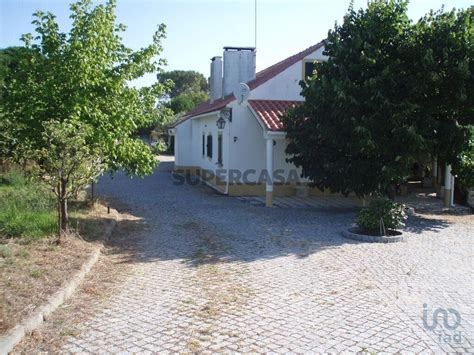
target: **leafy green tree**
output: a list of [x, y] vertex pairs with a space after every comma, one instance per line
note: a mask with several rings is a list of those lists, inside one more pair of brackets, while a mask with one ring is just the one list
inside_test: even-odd
[[287, 149], [289, 160], [302, 168], [303, 175], [312, 179], [317, 187], [345, 194], [354, 192], [361, 197], [375, 191], [386, 191], [394, 182], [402, 179], [413, 162], [410, 152], [422, 150], [424, 142], [405, 113], [411, 109], [406, 102], [405, 82], [398, 74], [403, 71], [403, 64], [400, 58], [400, 48], [410, 35], [410, 23], [406, 13], [407, 5], [403, 0], [389, 3], [371, 2], [366, 10], [356, 11], [350, 8], [342, 24], [329, 32], [325, 48], [329, 61], [316, 64], [316, 75], [303, 84], [302, 94], [306, 100], [305, 104], [288, 115], [284, 121], [290, 142]]
[[[58, 224], [62, 232], [67, 232], [69, 224], [68, 200], [76, 195], [90, 184], [104, 171], [105, 167], [100, 147], [88, 144], [87, 140], [91, 136], [93, 127], [78, 121], [65, 120], [61, 122], [55, 121], [44, 121], [43, 140], [46, 146], [35, 152], [37, 161], [42, 162], [37, 167], [39, 175], [55, 194], [58, 204]], [[61, 232], [58, 237], [61, 238]]]
[[6, 48], [0, 49], [0, 93], [4, 93], [5, 83], [11, 75], [12, 72], [15, 72], [19, 62], [27, 50], [26, 48], [22, 47], [10, 47]]
[[170, 99], [166, 106], [172, 110], [176, 116], [178, 116], [193, 109], [209, 98], [208, 93], [208, 83], [204, 76], [200, 73], [193, 71], [174, 70], [172, 71], [159, 73], [157, 77], [160, 83], [174, 82], [174, 85], [170, 92], [169, 97]]
[[168, 106], [173, 112], [178, 113], [186, 112], [190, 111], [196, 107], [200, 104], [208, 99], [208, 94], [202, 91], [195, 92], [186, 92], [179, 95], [171, 99]]
[[471, 126], [470, 132], [470, 136], [468, 140], [468, 147], [460, 154], [459, 158], [459, 162], [454, 167], [454, 169], [457, 174], [457, 176], [463, 185], [467, 188], [474, 188], [474, 126]]
[[13, 147], [16, 142], [14, 137], [8, 129], [9, 128], [8, 119], [3, 113], [4, 105], [1, 104], [4, 101], [5, 97], [8, 93], [5, 89], [9, 86], [13, 77], [16, 76], [18, 80], [22, 80], [21, 76], [18, 76], [18, 68], [21, 61], [33, 54], [28, 48], [22, 47], [9, 47], [0, 50], [0, 160], [13, 157], [14, 151]]
[[172, 71], [159, 73], [157, 76], [159, 82], [164, 84], [169, 81], [174, 82], [174, 87], [170, 90], [169, 94], [170, 98], [176, 97], [184, 93], [191, 92], [208, 92], [208, 84], [206, 79], [201, 73], [194, 71], [174, 70]]
[[[36, 37], [29, 34], [22, 37], [26, 47], [33, 53], [20, 62], [17, 74], [8, 85], [3, 110], [9, 130], [16, 140], [16, 160], [35, 158], [41, 171], [59, 183], [59, 191], [75, 189], [74, 184], [53, 168], [60, 155], [66, 156], [80, 144], [73, 140], [70, 145], [60, 143], [61, 136], [68, 138], [71, 132], [69, 124], [79, 128], [81, 141], [87, 148], [87, 152], [80, 153], [84, 160], [81, 164], [72, 164], [73, 176], [84, 174], [84, 180], [89, 181], [100, 172], [94, 169], [92, 176], [85, 173], [84, 167], [93, 164], [101, 167], [101, 171], [123, 169], [130, 175], [144, 175], [152, 172], [157, 163], [149, 147], [133, 134], [141, 127], [148, 126], [160, 117], [157, 102], [165, 96], [170, 88], [169, 83], [156, 83], [149, 87], [135, 88], [128, 83], [146, 74], [158, 72], [165, 61], [156, 57], [162, 52], [161, 40], [165, 37], [165, 26], [161, 24], [153, 37], [152, 44], [135, 52], [122, 44], [120, 34], [126, 27], [115, 23], [115, 0], [94, 7], [91, 0], [81, 0], [71, 5], [72, 28], [68, 34], [60, 32], [53, 14], [40, 12], [35, 13]], [[62, 196], [60, 210], [67, 210], [67, 198], [70, 194], [61, 192]], [[50, 155], [51, 139], [56, 144]], [[60, 226], [63, 232], [67, 227], [67, 223]], [[52, 129], [57, 124], [59, 131]], [[75, 186], [83, 187], [82, 183]]]
[[[439, 67], [432, 66], [421, 69], [424, 58], [420, 52], [428, 51], [435, 45], [427, 43], [421, 34], [420, 25], [414, 26], [407, 17], [407, 1], [372, 1], [366, 10], [355, 11], [351, 6], [342, 23], [329, 32], [325, 49], [329, 60], [316, 64], [315, 76], [302, 83], [305, 104], [289, 113], [284, 121], [289, 140], [287, 151], [290, 161], [302, 167], [303, 176], [309, 177], [317, 187], [345, 194], [354, 193], [360, 197], [374, 193], [391, 194], [393, 186], [409, 175], [413, 163], [420, 157], [435, 153], [454, 165], [465, 145], [465, 127], [459, 124], [468, 110], [460, 108], [469, 105], [448, 98], [431, 110], [426, 111], [429, 105], [425, 98], [436, 101], [435, 95], [424, 95], [422, 86], [430, 86], [429, 80], [423, 77], [432, 69], [431, 78], [441, 76], [439, 89], [453, 76], [443, 77]], [[451, 40], [459, 50], [453, 56], [460, 59], [460, 80], [453, 83], [458, 93], [466, 89], [470, 73], [464, 70], [465, 63], [459, 58], [468, 56], [466, 37], [454, 34]], [[460, 141], [458, 143], [443, 145], [446, 138]], [[448, 60], [443, 66], [450, 68], [459, 64]], [[413, 76], [417, 70], [425, 70], [414, 80]], [[450, 109], [460, 113], [451, 116], [447, 114]], [[465, 28], [459, 24], [458, 28], [461, 32]], [[432, 53], [440, 52], [435, 48]]]
[[407, 73], [410, 85], [409, 91], [410, 99], [414, 106], [412, 119], [417, 121], [419, 129], [425, 138], [426, 142], [430, 143], [430, 152], [441, 161], [445, 161], [453, 164], [453, 173], [458, 175], [462, 180], [465, 176], [465, 162], [472, 150], [469, 144], [472, 139], [472, 126], [474, 122], [474, 82], [473, 78], [474, 68], [472, 58], [474, 58], [474, 29], [472, 22], [474, 15], [474, 6], [467, 10], [430, 12], [419, 21], [414, 27], [413, 34], [405, 49]]

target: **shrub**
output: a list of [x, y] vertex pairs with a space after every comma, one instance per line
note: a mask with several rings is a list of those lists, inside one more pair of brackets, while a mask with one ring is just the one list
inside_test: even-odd
[[404, 226], [404, 220], [407, 218], [404, 209], [404, 205], [395, 203], [387, 198], [378, 197], [370, 202], [368, 207], [361, 210], [359, 214], [357, 224], [361, 229], [370, 233], [380, 233], [381, 235], [385, 235], [387, 230], [399, 229]]

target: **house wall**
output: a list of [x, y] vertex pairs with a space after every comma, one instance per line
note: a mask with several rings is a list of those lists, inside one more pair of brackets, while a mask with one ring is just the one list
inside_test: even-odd
[[[231, 129], [232, 135], [232, 141], [230, 147], [230, 168], [240, 171], [242, 174], [247, 170], [256, 169], [259, 173], [262, 168], [262, 162], [265, 163], [265, 142], [263, 138], [263, 130], [248, 108], [246, 102], [240, 105], [235, 102], [228, 105], [232, 108], [233, 116], [233, 120]], [[251, 173], [248, 177], [251, 182], [257, 181], [257, 176]], [[233, 137], [237, 137], [237, 141], [233, 143]]]
[[[190, 160], [184, 160], [179, 154], [175, 158], [175, 170], [179, 172], [184, 172], [198, 175], [207, 183], [223, 193], [227, 192], [226, 186], [227, 186], [226, 170], [229, 163], [229, 143], [232, 139], [230, 135], [231, 125], [228, 121], [222, 130], [218, 129], [216, 123], [219, 117], [217, 112], [212, 113], [188, 120], [189, 124], [189, 130], [178, 130], [176, 134], [178, 141], [189, 143], [183, 143], [187, 152], [190, 152], [186, 156]], [[218, 137], [220, 133], [222, 136], [222, 164], [218, 166]], [[212, 158], [207, 157], [207, 139], [208, 135], [212, 135]], [[204, 133], [205, 138], [204, 143], [204, 155], [203, 153], [202, 138]], [[178, 149], [182, 148], [182, 145], [178, 143]]]
[[279, 100], [303, 100], [303, 98], [300, 94], [301, 90], [299, 83], [303, 78], [303, 63], [306, 61], [327, 60], [327, 56], [323, 56], [323, 48], [320, 48], [306, 57], [301, 61], [294, 64], [273, 78], [251, 91], [249, 98], [252, 99]]
[[[246, 101], [241, 105], [233, 102], [227, 106], [232, 107], [234, 119], [232, 126], [233, 131], [238, 137], [237, 143], [231, 145], [231, 168], [240, 170], [251, 169], [257, 170], [257, 174], [250, 175], [252, 182], [259, 182], [258, 177], [262, 170], [266, 168], [266, 144], [264, 136], [264, 130], [249, 108]], [[283, 100], [304, 100], [300, 94], [301, 88], [299, 83], [303, 78], [303, 62], [311, 60], [325, 60], [326, 58], [322, 53], [324, 49], [321, 48], [309, 55], [302, 61], [296, 63], [265, 83], [251, 91], [249, 98], [254, 99]], [[299, 178], [302, 169], [297, 169], [294, 165], [286, 162], [287, 156], [285, 152], [287, 144], [286, 140], [282, 139], [277, 139], [273, 149], [274, 153], [274, 170], [281, 169], [284, 171], [283, 176], [287, 179], [291, 171], [295, 172]], [[309, 180], [300, 178], [301, 183]]]
[[175, 160], [175, 167], [189, 167], [193, 166], [193, 161], [189, 144], [191, 140], [191, 136], [192, 132], [191, 127], [191, 122], [192, 121], [188, 120], [175, 127], [175, 138], [174, 142]]
[[[262, 170], [266, 169], [266, 141], [263, 128], [248, 107], [247, 102], [240, 105], [236, 103], [231, 103], [234, 117], [232, 124], [232, 136], [237, 136], [237, 142], [231, 141], [230, 168], [239, 170], [243, 175], [245, 171], [252, 169], [256, 171], [247, 175], [249, 182], [253, 183], [262, 182]], [[286, 161], [287, 156], [285, 152], [288, 142], [284, 139], [274, 139], [275, 143], [273, 149], [274, 157], [273, 162], [274, 170], [282, 170], [279, 174], [287, 180], [289, 176], [297, 176], [300, 182], [306, 182], [309, 180], [300, 178], [301, 170]]]
[[[202, 169], [210, 170], [223, 169], [227, 168], [228, 157], [229, 125], [227, 121], [223, 130], [219, 130], [216, 125], [218, 118], [217, 112], [195, 119], [191, 119], [193, 130], [192, 155], [194, 164]], [[221, 133], [223, 137], [223, 157], [222, 166], [217, 165], [218, 159], [218, 134]], [[207, 137], [210, 133], [212, 136], [212, 141], [213, 151], [212, 158], [207, 158]], [[205, 135], [205, 155], [202, 154], [202, 138], [203, 132]]]
[[[232, 108], [233, 119], [231, 123], [227, 122], [223, 132], [223, 166], [217, 166], [217, 138], [218, 130], [216, 124], [218, 117], [216, 112], [189, 120], [177, 126], [175, 145], [176, 167], [195, 167], [199, 169], [210, 171], [233, 169], [240, 171], [242, 175], [246, 171], [253, 169], [255, 173], [247, 174], [248, 181], [254, 185], [232, 184], [232, 176], [230, 180], [229, 195], [264, 194], [265, 186], [259, 178], [266, 167], [266, 142], [264, 136], [264, 129], [250, 110], [247, 101], [240, 105], [235, 101], [226, 106]], [[303, 77], [303, 62], [309, 60], [325, 60], [321, 48], [301, 61], [291, 66], [262, 85], [251, 91], [249, 99], [286, 100], [304, 100], [300, 94], [301, 88], [299, 84]], [[307, 179], [299, 178], [301, 170], [296, 168], [293, 164], [287, 163], [285, 151], [287, 144], [286, 139], [276, 139], [274, 147], [274, 170], [280, 169], [284, 171], [283, 176], [287, 179], [289, 174], [294, 171], [302, 183], [307, 183]], [[211, 132], [213, 139], [213, 155], [212, 160], [202, 155], [202, 132], [207, 136]], [[294, 184], [288, 186], [275, 184], [275, 195], [294, 195]], [[229, 178], [226, 174], [219, 179], [215, 179], [211, 183], [216, 186], [217, 180], [221, 183], [218, 189], [224, 192], [225, 188], [221, 184]], [[322, 192], [314, 188], [310, 193], [318, 195]]]

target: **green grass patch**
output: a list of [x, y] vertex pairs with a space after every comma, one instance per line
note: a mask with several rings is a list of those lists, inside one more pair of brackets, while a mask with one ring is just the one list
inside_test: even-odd
[[13, 169], [6, 173], [0, 174], [0, 188], [10, 186], [14, 186], [18, 187], [20, 186], [24, 186], [27, 184], [27, 180], [24, 175], [20, 170], [16, 169]]
[[0, 210], [0, 235], [8, 237], [21, 237], [28, 240], [42, 238], [55, 232], [57, 228], [57, 220], [54, 196], [46, 190], [40, 183], [26, 178], [20, 171], [13, 170], [0, 176]]

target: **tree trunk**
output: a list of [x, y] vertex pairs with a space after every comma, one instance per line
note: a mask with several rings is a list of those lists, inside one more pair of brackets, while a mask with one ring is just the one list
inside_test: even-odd
[[69, 229], [69, 219], [67, 205], [67, 197], [66, 199], [67, 191], [67, 183], [65, 180], [61, 180], [60, 203], [60, 234], [68, 233]]
[[60, 185], [59, 182], [55, 191], [57, 198], [57, 206], [56, 204], [57, 212], [57, 218], [58, 234], [58, 238], [57, 242], [60, 243], [61, 239], [61, 201], [60, 194], [61, 188], [60, 190]]
[[94, 206], [95, 202], [95, 184], [93, 181], [91, 184], [91, 200], [90, 202], [91, 206]]
[[61, 218], [60, 225], [60, 229], [62, 233], [66, 233], [68, 232], [69, 218], [67, 208], [67, 199], [61, 199], [60, 202]]

